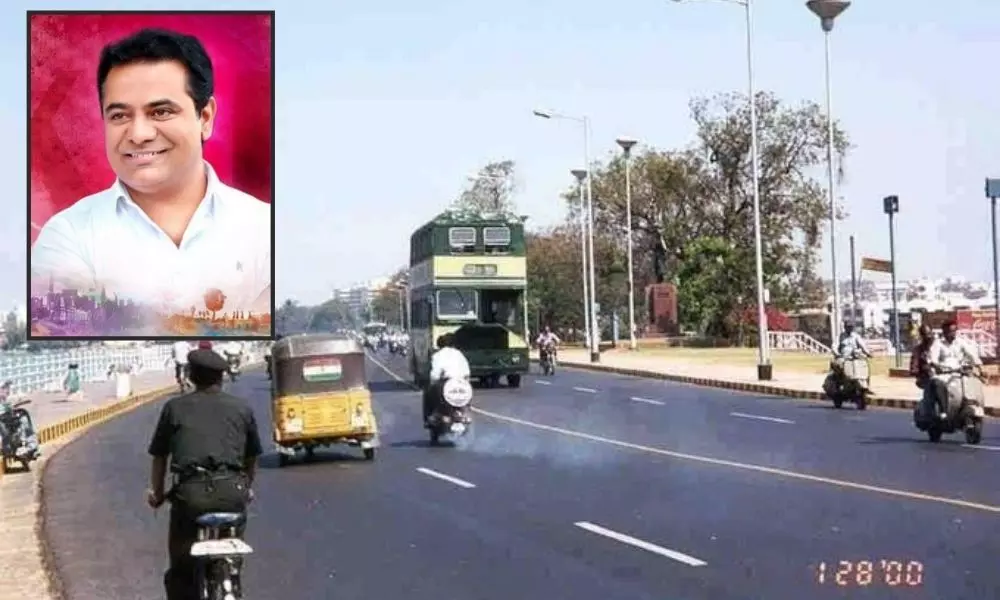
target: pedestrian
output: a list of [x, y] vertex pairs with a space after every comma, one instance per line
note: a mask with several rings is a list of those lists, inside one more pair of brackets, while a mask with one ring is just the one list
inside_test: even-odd
[[82, 385], [78, 363], [70, 363], [68, 367], [68, 371], [63, 383], [63, 388], [67, 395], [67, 401], [73, 401], [81, 399], [82, 395], [81, 391]]
[[[147, 504], [155, 509], [169, 499], [171, 503], [168, 548], [170, 565], [163, 578], [168, 600], [185, 600], [198, 597], [196, 585], [196, 565], [190, 556], [190, 550], [198, 535], [197, 517], [210, 512], [244, 513], [253, 496], [251, 489], [255, 474], [257, 459], [263, 450], [253, 410], [246, 401], [222, 391], [223, 376], [228, 369], [227, 361], [213, 350], [197, 349], [188, 354], [189, 373], [196, 391], [171, 399], [164, 405], [148, 449], [152, 459]], [[168, 457], [173, 484], [168, 497], [164, 482], [168, 471]], [[246, 524], [245, 519], [237, 528], [237, 534], [242, 538]]]

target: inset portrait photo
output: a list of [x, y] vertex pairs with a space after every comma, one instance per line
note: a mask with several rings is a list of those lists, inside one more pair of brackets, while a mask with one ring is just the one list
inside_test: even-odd
[[77, 338], [129, 339], [215, 337], [266, 338], [272, 337], [273, 289], [273, 12], [29, 12], [29, 302], [30, 339]]

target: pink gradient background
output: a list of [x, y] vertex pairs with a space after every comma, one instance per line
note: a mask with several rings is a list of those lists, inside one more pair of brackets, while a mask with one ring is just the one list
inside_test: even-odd
[[205, 146], [205, 154], [223, 182], [266, 202], [272, 202], [272, 154], [271, 15], [262, 14], [214, 14], [127, 13], [103, 14], [31, 15], [30, 26], [30, 191], [31, 243], [37, 238], [38, 230], [53, 215], [85, 197], [109, 187], [116, 178], [107, 161], [104, 146], [104, 132], [96, 86], [97, 65], [102, 47], [146, 27], [163, 28], [198, 37], [212, 59], [215, 77], [215, 93], [219, 108], [213, 135]]

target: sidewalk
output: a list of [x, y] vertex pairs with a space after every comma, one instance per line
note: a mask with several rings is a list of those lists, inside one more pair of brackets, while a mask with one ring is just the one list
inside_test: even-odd
[[49, 600], [57, 596], [50, 590], [47, 561], [39, 533], [40, 523], [41, 477], [45, 461], [72, 437], [62, 437], [76, 430], [84, 431], [86, 427], [156, 396], [155, 392], [174, 388], [173, 373], [165, 371], [151, 371], [132, 376], [132, 395], [130, 399], [115, 398], [115, 382], [111, 381], [83, 384], [83, 396], [78, 400], [68, 401], [64, 393], [38, 391], [25, 396], [33, 401], [27, 407], [31, 413], [42, 442], [43, 459], [33, 463], [31, 473], [13, 471], [5, 475], [0, 472], [0, 531], [3, 542], [0, 546], [0, 581], [4, 582], [0, 589], [0, 600]]
[[[563, 365], [595, 370], [672, 380], [691, 384], [763, 394], [820, 400], [825, 398], [821, 387], [826, 374], [775, 368], [772, 382], [758, 382], [755, 366], [732, 365], [704, 360], [675, 359], [661, 354], [650, 356], [642, 351], [610, 350], [601, 353], [600, 363], [591, 364], [587, 350], [565, 349], [560, 352], [558, 361]], [[871, 377], [871, 387], [876, 397], [870, 399], [870, 405], [912, 409], [919, 402], [920, 391], [910, 379], [901, 379], [878, 375]], [[992, 416], [1000, 416], [1000, 386], [986, 386], [986, 412]]]

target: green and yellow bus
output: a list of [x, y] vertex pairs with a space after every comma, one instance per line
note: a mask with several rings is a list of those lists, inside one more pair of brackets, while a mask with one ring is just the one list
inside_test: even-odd
[[410, 308], [408, 316], [412, 351], [410, 365], [414, 381], [421, 386], [429, 379], [430, 359], [439, 336], [453, 332], [458, 347], [469, 360], [472, 376], [488, 386], [496, 386], [502, 375], [510, 387], [518, 387], [530, 364], [527, 323], [527, 275], [523, 217], [445, 212], [420, 228], [411, 236], [410, 265], [407, 293]]

